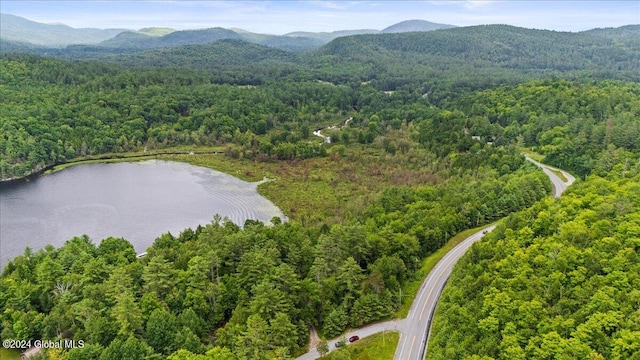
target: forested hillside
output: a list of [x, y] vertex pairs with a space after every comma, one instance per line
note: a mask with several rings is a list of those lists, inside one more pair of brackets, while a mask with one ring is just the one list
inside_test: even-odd
[[[2, 178], [23, 176], [34, 170], [81, 155], [124, 151], [164, 143], [187, 143], [212, 144], [209, 134], [215, 123], [224, 122], [222, 114], [232, 119], [223, 131], [231, 133], [237, 128], [244, 132], [249, 129], [259, 134], [267, 130], [260, 120], [267, 122], [266, 127], [273, 128], [275, 119], [310, 126], [309, 115], [324, 108], [326, 114], [357, 112], [368, 102], [383, 103], [378, 92], [373, 99], [366, 82], [372, 89], [404, 91], [404, 102], [421, 96], [429, 103], [441, 106], [476, 89], [483, 89], [504, 83], [515, 84], [532, 77], [564, 74], [575, 80], [604, 77], [637, 79], [637, 61], [640, 49], [626, 34], [634, 29], [623, 28], [615, 39], [610, 39], [615, 30], [607, 30], [608, 37], [522, 29], [504, 26], [487, 26], [419, 33], [351, 36], [337, 39], [319, 51], [302, 57], [291, 53], [234, 40], [151, 51], [146, 53], [116, 57], [118, 62], [137, 71], [100, 63], [70, 64], [54, 60], [6, 54], [2, 59], [2, 86], [5, 93], [3, 126], [13, 126], [18, 132], [3, 131]], [[214, 111], [216, 119], [203, 127], [203, 115], [197, 116], [199, 110], [221, 106], [217, 96], [201, 100], [203, 93], [217, 88], [211, 84], [261, 85], [261, 88], [234, 88], [234, 92], [253, 98], [252, 102], [264, 101], [273, 109], [270, 97], [280, 93], [277, 108], [269, 113], [241, 108]], [[611, 103], [632, 104], [638, 93], [636, 86], [621, 98], [604, 89], [597, 93], [581, 93], [580, 116], [602, 121], [604, 113], [613, 111]], [[563, 163], [553, 151], [558, 151], [558, 144], [550, 145], [553, 135], [533, 140], [533, 134], [552, 129], [548, 121], [543, 129], [535, 119], [522, 132], [527, 145], [541, 145], [553, 163], [584, 174], [584, 165]], [[637, 129], [624, 118], [616, 114], [616, 146], [628, 149], [636, 145]], [[584, 129], [577, 145], [560, 144], [585, 155], [578, 162], [592, 161], [606, 140], [597, 147], [586, 149], [592, 129]], [[527, 114], [521, 114], [515, 123], [504, 114], [486, 114], [490, 122], [500, 121], [512, 142]], [[565, 83], [559, 90], [548, 86], [534, 90], [550, 96], [575, 96]], [[92, 123], [81, 128], [84, 135], [74, 134], [70, 145], [60, 131], [79, 132], [78, 121]], [[557, 119], [561, 98], [555, 97], [555, 108], [545, 109], [546, 103], [538, 102], [536, 112], [554, 111]], [[55, 105], [44, 110], [41, 104], [29, 101], [34, 95]], [[45, 139], [32, 149], [26, 145], [41, 134]], [[568, 121], [566, 115], [563, 120], [554, 120], [558, 132]], [[169, 130], [182, 134], [183, 141], [167, 135]], [[477, 106], [471, 115], [476, 119], [484, 115]], [[509, 95], [497, 94], [501, 99], [513, 98], [520, 89]], [[333, 87], [315, 81], [328, 81], [340, 86]], [[471, 98], [464, 106], [468, 108], [475, 99]], [[294, 85], [308, 90], [293, 90]], [[566, 51], [575, 53], [566, 57]], [[141, 119], [144, 123], [132, 124]]]
[[[392, 317], [404, 301], [403, 288], [414, 277], [421, 261], [458, 232], [507, 217], [492, 235], [471, 250], [454, 272], [437, 315], [428, 355], [437, 358], [632, 358], [638, 355], [638, 235], [640, 152], [640, 90], [637, 67], [640, 50], [628, 33], [635, 28], [576, 34], [521, 29], [505, 26], [488, 26], [423, 33], [367, 35], [338, 38], [316, 52], [301, 55], [234, 40], [125, 55], [110, 54], [109, 61], [71, 61], [19, 53], [0, 57], [0, 167], [3, 179], [21, 178], [50, 165], [98, 156], [142, 155], [160, 149], [214, 149], [222, 154], [179, 158], [207, 166], [215, 156], [260, 178], [265, 168], [280, 178], [264, 187], [292, 221], [269, 226], [249, 220], [243, 228], [219, 218], [178, 235], [160, 234], [144, 258], [138, 258], [127, 239], [74, 237], [59, 249], [29, 250], [6, 265], [0, 277], [0, 338], [5, 339], [75, 339], [87, 342], [83, 349], [49, 351], [47, 357], [66, 359], [290, 359], [306, 351], [311, 326], [326, 338], [340, 335], [345, 329]], [[545, 175], [523, 158], [522, 151], [537, 151], [550, 163], [576, 173], [582, 180], [559, 201], [544, 199], [552, 190]], [[331, 143], [312, 135], [319, 128]]]
[[[330, 81], [353, 79], [369, 81], [386, 90], [396, 90], [401, 88], [420, 89], [435, 102], [455, 97], [461, 92], [497, 86], [506, 83], [512, 84], [535, 78], [557, 76], [565, 78], [605, 78], [638, 80], [638, 57], [640, 45], [633, 36], [622, 35], [637, 32], [637, 27], [615, 29], [597, 34], [609, 34], [605, 36], [597, 36], [593, 33], [571, 33], [526, 29], [503, 25], [487, 25], [426, 32], [379, 35], [363, 35], [339, 38], [312, 53], [312, 62], [317, 67], [326, 66]], [[336, 73], [342, 66], [334, 66], [335, 62], [349, 69], [349, 73]]]
[[466, 108], [471, 114], [495, 125], [505, 126], [502, 141], [514, 141], [539, 149], [551, 163], [567, 168], [584, 177], [584, 182], [573, 186], [559, 201], [543, 200], [527, 210], [508, 216], [505, 222], [482, 242], [476, 244], [455, 268], [436, 315], [427, 359], [471, 358], [476, 359], [546, 359], [553, 358], [640, 359], [640, 287], [638, 249], [640, 202], [640, 149], [638, 143], [640, 112], [637, 82], [623, 85], [607, 82], [594, 86], [561, 81], [553, 83], [537, 82], [478, 93], [468, 100]]
[[105, 29], [89, 28], [75, 29], [65, 25], [55, 24], [47, 24], [35, 22], [15, 15], [0, 13], [0, 34], [2, 41], [7, 40], [33, 44], [34, 45], [53, 47], [62, 47], [71, 44], [95, 44], [113, 37], [126, 30], [124, 29]]
[[[133, 150], [151, 149], [181, 144], [205, 145], [226, 144], [237, 131], [265, 134], [267, 130], [285, 122], [293, 122], [299, 127], [322, 109], [346, 109], [349, 100], [341, 97], [344, 92], [313, 82], [278, 85], [274, 83], [260, 87], [234, 86], [235, 82], [257, 84], [262, 82], [259, 74], [255, 80], [248, 66], [243, 73], [205, 73], [194, 70], [129, 70], [118, 66], [96, 63], [71, 64], [56, 60], [29, 56], [18, 56], [2, 59], [1, 73], [3, 98], [1, 149], [0, 165], [4, 179], [23, 176], [48, 165], [81, 156]], [[307, 92], [319, 96], [304, 96]], [[214, 81], [232, 84], [213, 84]]]
[[609, 179], [593, 176], [569, 191], [560, 201], [542, 201], [525, 211], [512, 215], [484, 241], [476, 244], [457, 266], [442, 297], [432, 331], [428, 359], [472, 358], [477, 359], [558, 359], [563, 358], [590, 359], [636, 359], [640, 357], [640, 261], [638, 257], [640, 229], [640, 178], [637, 167], [633, 173], [620, 174], [617, 170], [608, 174]]
[[[457, 108], [465, 112], [480, 129], [475, 130], [480, 134], [493, 137], [498, 144], [519, 142], [522, 146], [535, 148], [544, 155], [548, 163], [568, 170], [580, 176], [585, 176], [592, 172], [605, 177], [616, 165], [634, 163], [639, 160], [640, 148], [640, 121], [638, 117], [640, 113], [640, 86], [636, 83], [603, 82], [597, 83], [582, 83], [563, 81], [543, 81], [529, 83], [480, 92], [463, 100]], [[501, 130], [500, 134], [492, 133], [490, 123]]]
[[[106, 239], [96, 246], [88, 238], [75, 238], [59, 249], [48, 248], [34, 253], [29, 251], [6, 266], [0, 281], [2, 292], [2, 338], [65, 338], [86, 339], [88, 346], [67, 352], [68, 359], [91, 358], [110, 359], [168, 355], [189, 357], [208, 351], [212, 358], [224, 354], [232, 359], [286, 359], [301, 351], [307, 342], [309, 325], [319, 328], [325, 336], [337, 336], [348, 326], [358, 326], [393, 315], [403, 299], [398, 296], [401, 285], [415, 272], [418, 260], [438, 248], [453, 234], [463, 229], [494, 220], [509, 212], [528, 207], [550, 191], [544, 176], [512, 149], [487, 146], [471, 165], [454, 158], [431, 161], [441, 163], [438, 176], [449, 179], [438, 184], [414, 187], [394, 187], [386, 190], [356, 218], [342, 225], [302, 226], [297, 222], [269, 227], [248, 222], [242, 230], [233, 224], [219, 221], [194, 230], [186, 230], [177, 237], [166, 234], [157, 239], [144, 259], [136, 259], [132, 246], [123, 239]], [[404, 138], [407, 145], [399, 146], [396, 159], [409, 168], [414, 160], [406, 146], [421, 148], [420, 144]], [[382, 153], [391, 154], [395, 139], [385, 145], [368, 145]], [[401, 136], [402, 130], [390, 130], [390, 139]], [[398, 102], [393, 108], [401, 115], [402, 105]], [[344, 146], [345, 137], [335, 147]], [[370, 125], [367, 131], [379, 131]], [[368, 135], [362, 135], [364, 145]]]
[[123, 239], [109, 238], [95, 246], [88, 238], [75, 238], [59, 249], [48, 248], [34, 253], [27, 252], [6, 266], [0, 281], [3, 339], [57, 338], [85, 339], [89, 346], [68, 352], [69, 359], [87, 358], [120, 359], [122, 354], [133, 360], [154, 354], [169, 355], [180, 349], [199, 354], [214, 346], [215, 351], [235, 354], [232, 359], [287, 359], [300, 352], [308, 341], [308, 326], [316, 326], [328, 337], [338, 336], [348, 326], [355, 327], [391, 316], [400, 304], [399, 290], [402, 283], [411, 277], [418, 259], [440, 247], [449, 236], [465, 228], [496, 219], [504, 213], [529, 206], [548, 192], [543, 175], [529, 165], [519, 171], [498, 177], [491, 171], [484, 172], [477, 180], [467, 176], [437, 186], [386, 190], [362, 219], [343, 226], [303, 227], [294, 223], [267, 227], [249, 222], [241, 229], [231, 223], [220, 222], [184, 232], [177, 237], [166, 234], [157, 239], [145, 258], [138, 260], [132, 246]]

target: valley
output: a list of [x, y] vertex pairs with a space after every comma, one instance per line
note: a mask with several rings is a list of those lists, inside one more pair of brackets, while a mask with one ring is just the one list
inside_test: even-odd
[[[274, 179], [260, 184], [257, 191], [276, 205], [288, 221], [247, 219], [234, 222], [212, 214], [188, 229], [155, 229], [144, 258], [126, 236], [75, 234], [53, 246], [25, 250], [5, 263], [0, 276], [0, 339], [83, 339], [84, 348], [47, 350], [47, 357], [65, 359], [261, 360], [305, 358], [311, 327], [325, 340], [380, 331], [399, 342], [395, 358], [418, 357], [430, 310], [434, 314], [425, 358], [514, 359], [583, 358], [631, 359], [640, 355], [639, 273], [640, 173], [640, 91], [638, 25], [576, 32], [537, 30], [505, 25], [480, 25], [403, 32], [303, 33], [277, 38], [219, 28], [196, 31], [146, 30], [146, 34], [121, 32], [101, 42], [46, 47], [3, 37], [0, 58], [0, 168], [3, 181], [28, 178], [48, 167], [63, 168], [75, 163], [131, 160], [146, 156], [214, 169], [250, 182]], [[478, 229], [457, 239], [469, 249], [463, 254], [448, 241], [468, 229]], [[346, 360], [356, 343], [329, 356]], [[434, 259], [452, 259], [447, 269], [446, 276]], [[439, 288], [419, 289], [433, 276]], [[143, 222], [127, 215], [127, 226], [140, 227]], [[153, 205], [170, 214], [178, 204]], [[136, 180], [151, 187], [152, 179], [137, 174]], [[81, 164], [37, 180], [82, 168]], [[414, 305], [430, 296], [432, 306]], [[400, 330], [399, 339], [385, 331]], [[157, 190], [157, 201], [169, 198]]]

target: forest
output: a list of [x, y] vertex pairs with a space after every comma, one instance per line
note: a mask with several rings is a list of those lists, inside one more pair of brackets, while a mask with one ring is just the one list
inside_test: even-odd
[[573, 187], [558, 201], [544, 200], [521, 212], [509, 214], [504, 222], [483, 241], [476, 244], [455, 268], [436, 314], [428, 359], [558, 359], [579, 358], [602, 359], [640, 359], [640, 329], [637, 319], [640, 314], [638, 264], [638, 235], [640, 153], [638, 146], [638, 84], [626, 84], [635, 88], [627, 97], [618, 92], [619, 87], [607, 88], [613, 83], [603, 82], [601, 90], [564, 81], [552, 83], [542, 81], [480, 92], [463, 101], [461, 108], [491, 124], [499, 124], [503, 131], [503, 138], [518, 142], [544, 153], [547, 162], [566, 169], [582, 177], [583, 181]]
[[[456, 267], [438, 308], [427, 357], [441, 359], [597, 358], [630, 359], [640, 357], [638, 239], [640, 155], [640, 86], [631, 65], [639, 53], [633, 44], [607, 32], [571, 37], [578, 61], [596, 36], [604, 50], [592, 51], [590, 64], [561, 59], [542, 64], [530, 57], [495, 58], [488, 42], [469, 49], [461, 29], [452, 29], [430, 37], [448, 43], [460, 36], [460, 48], [449, 46], [453, 53], [441, 53], [436, 41], [426, 45], [423, 34], [363, 35], [336, 39], [311, 55], [290, 53], [229, 40], [98, 60], [68, 60], [29, 54], [0, 55], [1, 130], [0, 165], [3, 180], [21, 178], [52, 165], [95, 157], [173, 148], [221, 149], [228, 164], [302, 174], [264, 187], [291, 221], [273, 220], [272, 227], [252, 220], [240, 226], [220, 218], [177, 234], [160, 234], [143, 258], [137, 258], [132, 245], [122, 238], [92, 239], [79, 234], [60, 248], [29, 249], [6, 265], [0, 277], [0, 339], [84, 339], [84, 349], [46, 351], [46, 359], [291, 359], [307, 351], [310, 326], [326, 339], [341, 335], [345, 330], [394, 316], [404, 300], [400, 290], [414, 277], [419, 262], [460, 231], [501, 220], [498, 229], [474, 246]], [[522, 151], [536, 151], [548, 163], [571, 172], [581, 179], [559, 201], [548, 198], [552, 188], [546, 176], [523, 158]], [[564, 35], [504, 27], [490, 27], [482, 30], [516, 44], [519, 35], [536, 39], [522, 54], [534, 54], [565, 40]], [[321, 205], [301, 198], [310, 184], [333, 200]], [[239, 63], [201, 55], [220, 50], [249, 60]], [[333, 141], [326, 145], [311, 132], [337, 125], [325, 132]], [[369, 61], [359, 55], [358, 48], [380, 53]], [[460, 53], [476, 59], [475, 66], [461, 64]], [[407, 52], [418, 55], [400, 63], [392, 60]], [[487, 81], [475, 82], [475, 78], [492, 74]], [[280, 185], [290, 191], [270, 192]]]
[[640, 355], [640, 277], [639, 240], [640, 178], [637, 174], [620, 176], [615, 170], [608, 177], [592, 176], [574, 188], [559, 201], [540, 201], [527, 210], [510, 215], [498, 229], [490, 234], [487, 240], [476, 244], [458, 266], [444, 292], [434, 326], [428, 359], [464, 358], [469, 359], [637, 359]]

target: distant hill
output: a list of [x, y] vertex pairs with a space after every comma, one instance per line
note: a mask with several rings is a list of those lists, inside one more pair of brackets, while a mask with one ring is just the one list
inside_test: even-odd
[[640, 25], [629, 25], [616, 28], [601, 28], [589, 30], [582, 33], [584, 33], [616, 39], [633, 39], [636, 43], [640, 44]]
[[8, 14], [0, 14], [0, 38], [4, 40], [54, 47], [66, 46], [73, 44], [96, 44], [113, 37], [126, 30], [124, 29], [97, 29], [91, 28], [75, 29], [65, 25], [50, 25], [31, 21], [21, 17]]
[[187, 45], [212, 43], [224, 39], [241, 39], [240, 35], [231, 30], [220, 28], [209, 28], [211, 29], [196, 30], [174, 31], [162, 36], [150, 36], [140, 32], [124, 32], [113, 38], [102, 42], [98, 45], [108, 47], [143, 49], [147, 49]]
[[367, 29], [351, 30], [345, 30], [330, 32], [306, 32], [302, 31], [289, 33], [285, 36], [305, 37], [317, 39], [321, 40], [327, 43], [339, 37], [368, 34], [393, 33], [413, 32], [430, 31], [444, 29], [454, 28], [457, 26], [451, 25], [435, 23], [423, 20], [408, 20], [390, 26], [382, 30]]
[[176, 31], [175, 29], [160, 27], [149, 27], [151, 28], [146, 28], [140, 29], [136, 32], [146, 35], [151, 36], [164, 36]]
[[110, 39], [103, 41], [97, 45], [105, 47], [119, 47], [146, 48], [150, 48], [156, 39], [156, 37], [148, 35], [144, 33], [133, 31], [126, 31], [121, 33]]
[[282, 50], [299, 52], [314, 49], [326, 43], [320, 40], [306, 37], [280, 36], [254, 33], [239, 29], [209, 28], [211, 29], [177, 31], [169, 32], [168, 34], [160, 36], [150, 36], [145, 32], [140, 31], [136, 32], [124, 32], [99, 44], [100, 46], [123, 49], [149, 49], [213, 43], [220, 40], [231, 39], [243, 40], [249, 42], [261, 45], [277, 48]]
[[407, 20], [393, 25], [386, 28], [379, 32], [384, 33], [393, 33], [416, 32], [421, 32], [438, 30], [445, 29], [455, 28], [456, 26], [452, 25], [442, 24], [435, 23], [423, 20]]
[[[309, 68], [308, 76], [336, 83], [367, 81], [379, 82], [379, 88], [394, 90], [400, 86], [417, 87], [428, 81], [446, 81], [458, 77], [459, 86], [488, 86], [521, 80], [526, 77], [586, 74], [590, 76], [639, 80], [638, 61], [640, 50], [640, 24], [611, 29], [597, 29], [575, 33], [528, 29], [505, 25], [490, 25], [459, 27], [420, 20], [403, 21], [380, 31], [363, 29], [320, 33], [296, 32], [285, 35], [260, 34], [238, 29], [215, 28], [196, 30], [175, 31], [165, 28], [149, 28], [136, 31], [111, 30], [113, 36], [98, 43], [79, 45], [81, 31], [99, 33], [105, 38], [108, 30], [86, 29], [74, 29], [61, 25], [40, 24], [10, 15], [3, 14], [1, 52], [23, 52], [74, 59], [117, 59], [120, 55], [127, 64], [153, 66], [185, 66], [210, 68], [245, 63], [274, 64], [280, 62]], [[51, 45], [63, 30], [67, 31], [66, 41], [74, 43], [65, 47]], [[33, 45], [39, 42], [48, 44], [49, 48]]]
[[445, 29], [438, 31], [364, 35], [337, 38], [320, 48], [305, 55], [305, 59], [319, 74], [323, 74], [322, 80], [335, 83], [361, 81], [371, 82], [386, 90], [393, 90], [405, 86], [414, 89], [426, 86], [423, 91], [428, 92], [428, 83], [441, 82], [450, 82], [459, 88], [485, 88], [506, 83], [514, 83], [532, 78], [559, 76], [566, 78], [586, 76], [594, 78], [612, 78], [639, 81], [638, 60], [640, 56], [640, 44], [637, 37], [622, 37], [631, 30], [626, 27], [608, 30], [606, 36], [586, 32], [578, 33], [528, 29], [504, 25], [485, 25]]
[[150, 50], [132, 55], [124, 55], [111, 59], [117, 62], [128, 66], [145, 67], [143, 66], [166, 67], [217, 68], [223, 66], [231, 66], [262, 63], [295, 63], [298, 59], [295, 53], [285, 51], [261, 45], [250, 43], [240, 39], [225, 39], [209, 44], [187, 45]]
[[176, 31], [161, 37], [157, 38], [159, 43], [164, 47], [168, 47], [185, 45], [206, 44], [225, 39], [241, 39], [242, 37], [234, 31], [218, 27], [200, 30], [190, 30]]
[[363, 57], [370, 58], [377, 53], [387, 56], [397, 56], [399, 60], [405, 58], [409, 61], [424, 62], [418, 55], [431, 56], [441, 56], [458, 59], [477, 64], [484, 62], [509, 67], [552, 68], [556, 67], [571, 68], [581, 68], [585, 65], [592, 65], [637, 60], [635, 52], [639, 49], [632, 47], [625, 42], [616, 42], [611, 38], [619, 38], [630, 30], [624, 27], [609, 30], [608, 36], [596, 35], [590, 32], [575, 33], [528, 29], [505, 25], [483, 25], [479, 26], [462, 27], [439, 31], [366, 35], [338, 38], [317, 50], [316, 54], [329, 55], [337, 55], [345, 59]]
[[375, 34], [380, 32], [379, 30], [367, 29], [363, 29], [359, 30], [346, 30], [330, 32], [306, 32], [302, 31], [289, 33], [284, 36], [297, 37], [304, 37], [316, 39], [322, 41], [323, 43], [327, 43], [334, 39], [338, 37], [357, 35], [366, 34]]
[[45, 54], [49, 48], [44, 47], [25, 42], [13, 41], [0, 38], [0, 54], [5, 53], [24, 53]]
[[[137, 31], [122, 29], [101, 30], [97, 29], [74, 29], [65, 25], [49, 25], [36, 22], [8, 14], [2, 14], [2, 40], [51, 47], [62, 47], [70, 45], [91, 45], [87, 47], [73, 47], [67, 50], [66, 54], [86, 54], [88, 50], [93, 54], [101, 54], [109, 51], [92, 47], [93, 45], [113, 49], [118, 53], [128, 53], [150, 49], [188, 45], [212, 43], [224, 39], [240, 39], [253, 43], [288, 51], [301, 52], [312, 50], [320, 47], [336, 38], [357, 35], [393, 32], [420, 31], [427, 31], [455, 27], [451, 25], [438, 24], [420, 20], [405, 21], [391, 26], [381, 31], [372, 29], [348, 30], [329, 32], [294, 32], [283, 35], [274, 35], [254, 33], [240, 29], [233, 29], [215, 28], [177, 31], [171, 28], [155, 27], [141, 29]], [[22, 46], [6, 45], [3, 52], [20, 51]]]
[[297, 52], [306, 51], [317, 48], [325, 44], [326, 42], [319, 39], [304, 36], [276, 35], [263, 34], [250, 32], [242, 29], [231, 29], [241, 36], [243, 40], [253, 43], [276, 48], [287, 51], [292, 51]]

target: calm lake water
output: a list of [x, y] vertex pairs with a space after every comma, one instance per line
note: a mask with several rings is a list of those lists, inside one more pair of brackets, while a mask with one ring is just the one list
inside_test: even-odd
[[238, 225], [243, 225], [246, 219], [255, 219], [267, 222], [275, 215], [285, 219], [282, 212], [272, 203], [257, 193], [257, 186], [220, 172], [183, 163], [152, 160], [143, 162], [127, 163], [77, 165], [56, 173], [16, 184], [0, 186], [0, 268], [16, 256], [22, 254], [27, 246], [35, 251], [49, 244], [59, 247], [74, 236], [86, 234], [97, 244], [106, 237], [123, 237], [133, 244], [138, 253], [144, 252], [162, 233], [170, 232], [175, 236], [187, 228], [193, 228], [210, 223], [216, 213], [228, 218]]

